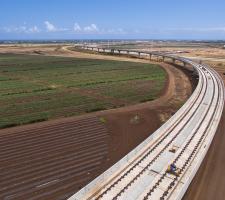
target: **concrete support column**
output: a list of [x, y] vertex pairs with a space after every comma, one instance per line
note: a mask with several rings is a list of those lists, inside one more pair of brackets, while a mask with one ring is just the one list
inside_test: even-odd
[[141, 53], [139, 51], [138, 53], [138, 57], [140, 58], [141, 57]]
[[193, 69], [193, 74], [194, 76], [198, 76], [198, 72], [194, 67]]

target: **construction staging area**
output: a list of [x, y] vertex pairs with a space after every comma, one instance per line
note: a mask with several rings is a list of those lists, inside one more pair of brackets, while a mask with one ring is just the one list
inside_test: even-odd
[[[188, 59], [168, 55], [156, 54], [156, 56], [160, 56], [164, 59], [169, 58], [175, 62], [175, 60], [191, 65], [197, 72], [199, 76], [199, 80], [198, 85], [194, 93], [181, 109], [151, 136], [135, 149], [116, 164], [69, 199], [78, 199], [181, 199], [197, 171], [210, 145], [218, 126], [222, 113], [224, 102], [224, 87], [223, 82], [218, 74], [208, 66], [196, 63]], [[135, 52], [140, 57], [143, 52]], [[116, 51], [120, 54], [122, 51]], [[90, 49], [88, 47], [83, 48]]]

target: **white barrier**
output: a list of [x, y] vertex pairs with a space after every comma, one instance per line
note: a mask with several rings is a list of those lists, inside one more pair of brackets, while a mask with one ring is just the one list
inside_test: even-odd
[[[186, 63], [191, 64], [197, 71], [199, 75], [199, 81], [197, 86], [191, 97], [187, 101], [171, 118], [156, 131], [144, 141], [133, 150], [124, 157], [118, 162], [98, 177], [78, 192], [76, 194], [69, 198], [69, 200], [76, 200], [85, 199], [87, 193], [95, 193], [100, 188], [104, 188], [104, 184], [109, 181], [116, 172], [120, 172], [124, 170], [130, 163], [135, 161], [136, 157], [142, 153], [153, 144], [152, 142], [156, 143], [164, 134], [166, 130], [172, 127], [185, 113], [195, 101], [195, 100], [201, 92], [203, 81], [201, 74], [199, 70], [199, 65], [194, 63], [188, 59], [170, 56], [165, 55], [164, 57], [172, 58], [180, 61]], [[201, 155], [197, 165], [195, 165], [195, 169], [191, 172], [190, 178], [188, 180], [179, 191], [179, 193], [173, 193], [179, 195], [174, 195], [172, 199], [181, 199], [185, 192], [191, 181], [198, 169], [209, 147], [215, 133], [216, 129], [215, 128], [214, 134], [210, 137], [206, 147], [206, 151], [203, 151]], [[217, 114], [218, 119], [222, 115], [219, 111]], [[124, 51], [120, 50], [114, 50], [114, 54], [117, 51], [121, 53]], [[161, 54], [155, 54], [158, 56], [164, 56]], [[214, 122], [216, 128], [219, 125]], [[137, 52], [137, 56], [141, 54]], [[223, 103], [221, 105], [223, 108]], [[131, 52], [134, 53], [134, 51]]]

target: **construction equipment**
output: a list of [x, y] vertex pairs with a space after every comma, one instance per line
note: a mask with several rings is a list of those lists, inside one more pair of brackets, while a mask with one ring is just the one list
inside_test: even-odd
[[176, 165], [172, 163], [172, 164], [169, 165], [166, 172], [171, 174], [177, 176], [180, 174], [180, 169], [176, 167]]

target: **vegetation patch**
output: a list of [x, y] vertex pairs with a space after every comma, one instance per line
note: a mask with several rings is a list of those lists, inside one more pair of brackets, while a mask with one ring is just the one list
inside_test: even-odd
[[106, 124], [107, 122], [106, 118], [102, 117], [100, 117], [99, 120], [101, 123]]
[[156, 99], [160, 95], [165, 83], [166, 74], [158, 65], [129, 62], [85, 59], [81, 59], [35, 55], [37, 56], [27, 55], [0, 54], [0, 128], [4, 128], [9, 127], [63, 117], [72, 116], [129, 105]]

